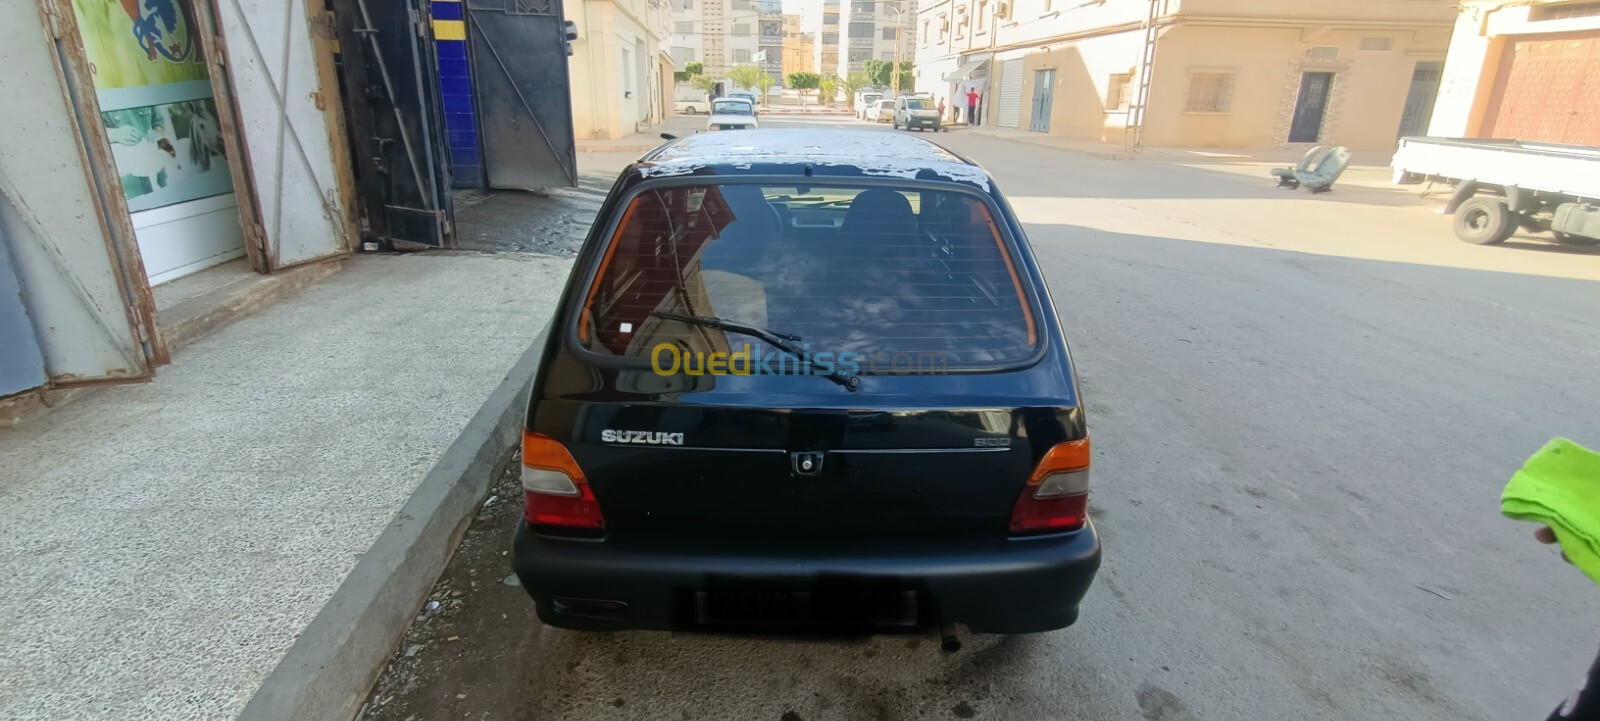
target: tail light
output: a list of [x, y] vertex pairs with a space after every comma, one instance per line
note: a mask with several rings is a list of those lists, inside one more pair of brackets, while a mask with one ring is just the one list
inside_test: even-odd
[[1082, 527], [1086, 521], [1090, 463], [1090, 443], [1088, 438], [1057, 444], [1045, 454], [1030, 477], [1014, 507], [1009, 528], [1013, 534], [1056, 532], [1075, 530]]
[[525, 499], [525, 518], [532, 525], [594, 530], [604, 529], [605, 522], [599, 506], [580, 468], [566, 447], [554, 439], [544, 435], [524, 431], [521, 476]]

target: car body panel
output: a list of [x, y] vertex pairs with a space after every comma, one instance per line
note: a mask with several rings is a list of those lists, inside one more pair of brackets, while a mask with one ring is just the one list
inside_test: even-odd
[[[1031, 470], [1054, 444], [1088, 436], [1071, 357], [1047, 288], [1018, 221], [988, 175], [965, 158], [913, 136], [806, 129], [703, 134], [670, 141], [625, 170], [601, 209], [560, 301], [530, 401], [526, 430], [558, 440], [569, 449], [606, 518], [603, 535], [583, 537], [520, 524], [512, 563], [547, 624], [580, 629], [701, 629], [689, 610], [706, 589], [759, 587], [804, 593], [839, 585], [893, 588], [918, 593], [922, 604], [916, 624], [872, 631], [918, 630], [942, 619], [997, 633], [1043, 631], [1071, 624], [1099, 563], [1100, 545], [1093, 526], [1035, 537], [1009, 536], [1006, 522]], [[642, 193], [704, 183], [797, 183], [934, 188], [983, 198], [999, 228], [1042, 335], [1033, 357], [1000, 367], [951, 368], [946, 375], [863, 374], [858, 393], [814, 376], [661, 376], [627, 358], [599, 356], [583, 347], [576, 321], [630, 199]], [[603, 611], [577, 609], [575, 598], [619, 602]], [[819, 460], [818, 471], [804, 474], [796, 463], [803, 455]], [[893, 176], [898, 163], [919, 169], [915, 181]]]
[[[759, 119], [753, 103], [743, 98], [728, 98], [720, 98], [711, 102], [710, 113], [706, 127], [711, 130], [742, 129], [754, 129], [759, 127]], [[725, 112], [729, 107], [748, 108], [748, 112]]]

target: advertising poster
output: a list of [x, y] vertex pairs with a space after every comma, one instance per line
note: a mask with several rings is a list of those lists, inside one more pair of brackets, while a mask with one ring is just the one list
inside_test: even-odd
[[192, 14], [188, 3], [181, 0], [72, 0], [102, 113], [102, 117], [130, 211], [136, 212], [233, 192], [206, 63], [191, 38]]

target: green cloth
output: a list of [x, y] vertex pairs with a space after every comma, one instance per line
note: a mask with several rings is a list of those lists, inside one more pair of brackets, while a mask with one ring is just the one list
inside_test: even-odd
[[1541, 523], [1551, 528], [1568, 559], [1597, 583], [1600, 583], [1600, 454], [1564, 438], [1555, 438], [1527, 460], [1513, 476], [1504, 491], [1501, 500], [1503, 515], [1513, 519]]

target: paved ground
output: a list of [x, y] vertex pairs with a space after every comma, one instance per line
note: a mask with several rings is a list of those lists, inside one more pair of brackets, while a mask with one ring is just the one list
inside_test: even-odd
[[1557, 249], [1530, 237], [1489, 249], [1456, 242], [1445, 219], [1410, 195], [1355, 186], [1322, 196], [1274, 190], [1264, 175], [1229, 165], [1110, 161], [956, 132], [936, 137], [989, 166], [1009, 192], [1047, 273], [1082, 372], [1097, 452], [1094, 510], [1106, 543], [1105, 565], [1076, 628], [1041, 636], [973, 638], [958, 656], [942, 656], [931, 639], [883, 637], [853, 642], [633, 633], [581, 634], [540, 627], [520, 589], [507, 585], [504, 552], [517, 511], [516, 484], [507, 477], [441, 583], [439, 610], [424, 614], [374, 694], [366, 719], [1114, 719], [1377, 719], [1497, 721], [1540, 718], [1569, 691], [1600, 646], [1600, 591], [1517, 524], [1497, 515], [1498, 490], [1521, 459], [1554, 434], [1600, 444], [1600, 385], [1589, 380], [1600, 357], [1600, 252]]
[[340, 273], [188, 347], [150, 383], [102, 389], [0, 436], [0, 719], [229, 719], [235, 716], [451, 443], [541, 329], [569, 262], [548, 257], [431, 253], [351, 258]]

